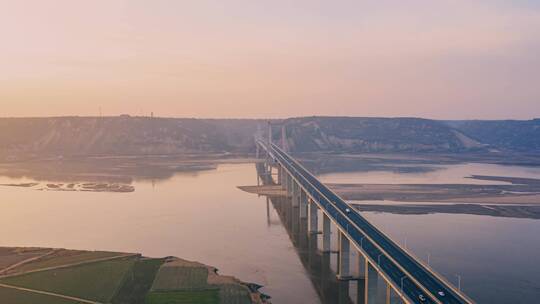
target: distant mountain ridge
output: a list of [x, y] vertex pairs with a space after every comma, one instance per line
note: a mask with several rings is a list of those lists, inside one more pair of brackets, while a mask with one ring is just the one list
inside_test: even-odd
[[305, 117], [288, 119], [284, 122], [287, 130], [289, 147], [294, 151], [343, 151], [366, 152], [417, 152], [421, 151], [430, 152], [455, 152], [467, 150], [476, 150], [485, 148], [485, 145], [469, 137], [460, 131], [452, 128], [442, 122], [433, 120], [417, 118], [368, 118], [346, 117]]
[[[233, 152], [246, 153], [254, 151], [253, 134], [266, 133], [268, 120], [256, 119], [216, 119], [160, 118], [120, 116], [110, 117], [0, 118], [0, 159], [21, 159], [25, 157], [108, 155], [159, 155], [206, 152], [213, 153]], [[415, 118], [314, 117], [300, 117], [281, 120], [272, 120], [274, 141], [279, 142], [281, 135], [280, 125], [285, 125], [288, 145], [293, 152], [333, 151], [340, 152], [424, 152], [447, 153], [496, 150], [540, 153], [540, 119], [521, 121], [477, 121], [473, 120], [457, 121], [443, 121]]]
[[53, 155], [142, 155], [171, 154], [205, 152], [244, 152], [250, 150], [253, 145], [253, 136], [260, 121], [235, 119], [228, 120], [159, 118], [123, 116], [119, 117], [66, 117], [44, 118], [10, 118], [0, 119], [0, 155], [38, 155], [42, 156]]
[[464, 133], [471, 137], [488, 145], [493, 148], [526, 152], [531, 151], [540, 151], [540, 118], [529, 120], [474, 120], [448, 121], [444, 122], [451, 127]]

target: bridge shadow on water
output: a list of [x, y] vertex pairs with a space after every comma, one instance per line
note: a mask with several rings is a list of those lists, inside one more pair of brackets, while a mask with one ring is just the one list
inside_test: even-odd
[[[350, 288], [352, 284], [348, 281], [342, 281], [337, 279], [336, 272], [331, 268], [332, 261], [338, 253], [321, 252], [318, 248], [318, 234], [308, 232], [308, 218], [300, 218], [300, 208], [293, 205], [290, 197], [280, 196], [267, 196], [267, 212], [268, 224], [271, 225], [270, 213], [269, 209], [271, 204], [278, 215], [282, 225], [286, 230], [297, 253], [319, 297], [321, 303], [328, 304], [334, 303], [345, 304], [355, 303], [350, 296]], [[275, 184], [273, 180], [264, 167], [263, 163], [257, 163], [257, 172], [261, 183], [266, 185]]]

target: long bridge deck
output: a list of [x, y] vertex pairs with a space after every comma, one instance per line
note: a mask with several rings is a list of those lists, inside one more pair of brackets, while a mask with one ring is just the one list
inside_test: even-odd
[[[347, 251], [350, 241], [366, 259], [366, 267], [374, 269], [384, 278], [402, 300], [407, 303], [443, 303], [453, 304], [474, 302], [440, 276], [419, 261], [364, 218], [336, 194], [323, 184], [297, 161], [277, 146], [258, 139], [257, 144], [265, 150], [272, 161], [278, 165], [280, 178], [289, 188], [293, 182], [292, 189], [300, 189], [298, 196], [315, 204], [337, 227], [342, 235], [340, 239], [340, 243], [344, 242]], [[371, 303], [371, 297], [366, 296], [366, 302]], [[347, 270], [343, 270], [346, 276], [348, 274]], [[346, 264], [348, 268], [348, 260]]]

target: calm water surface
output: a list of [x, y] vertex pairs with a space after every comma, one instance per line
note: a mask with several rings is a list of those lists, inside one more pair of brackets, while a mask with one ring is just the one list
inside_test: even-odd
[[[411, 251], [427, 264], [429, 258], [430, 265], [455, 285], [458, 286], [458, 276], [461, 277], [461, 287], [467, 294], [479, 303], [503, 304], [508, 303], [540, 303], [540, 220], [494, 217], [488, 216], [457, 214], [444, 214], [410, 215], [385, 213], [363, 212], [363, 215], [394, 240]], [[438, 166], [439, 170], [422, 173], [364, 172], [335, 173], [320, 175], [321, 180], [328, 183], [379, 183], [398, 184], [402, 183], [439, 184], [502, 184], [497, 181], [484, 181], [465, 178], [472, 175], [483, 175], [534, 178], [540, 178], [540, 167], [504, 166], [500, 165], [471, 163], [446, 166]], [[371, 201], [362, 202], [377, 204], [391, 202]]]
[[[177, 175], [170, 179], [153, 183], [149, 181], [134, 181], [135, 193], [111, 193], [43, 191], [14, 187], [0, 187], [0, 246], [37, 246], [95, 250], [106, 250], [128, 252], [139, 252], [148, 256], [175, 256], [208, 264], [217, 267], [221, 274], [233, 275], [245, 281], [258, 283], [265, 286], [262, 291], [272, 296], [276, 303], [301, 303], [306, 299], [317, 304], [317, 294], [310, 282], [286, 231], [273, 208], [269, 207], [269, 223], [265, 198], [243, 192], [236, 186], [256, 184], [256, 170], [254, 164], [236, 164], [232, 165], [221, 165], [215, 170]], [[29, 181], [16, 179], [0, 178], [0, 183], [16, 183]]]
[[[238, 185], [251, 185], [257, 183], [254, 164], [219, 165], [217, 170], [175, 175], [172, 179], [157, 182], [134, 181], [135, 193], [55, 192], [13, 187], [0, 187], [0, 246], [36, 246], [132, 252], [140, 252], [149, 256], [165, 256], [172, 255], [217, 266], [222, 274], [233, 275], [245, 281], [255, 282], [265, 286], [262, 291], [271, 295], [275, 303], [332, 303], [319, 298], [319, 288], [305, 260], [306, 252], [293, 236], [272, 204], [267, 205], [266, 199], [237, 189]], [[534, 303], [540, 296], [540, 221], [534, 220], [451, 214], [407, 215], [380, 213], [364, 213], [368, 219], [424, 260], [430, 255], [430, 264], [457, 285], [457, 273], [462, 279], [462, 289], [480, 303]], [[472, 182], [462, 177], [472, 174], [540, 177], [540, 171], [519, 167], [490, 166], [469, 164], [448, 167], [450, 174], [446, 176], [440, 171], [436, 171], [440, 182]], [[387, 183], [406, 180], [433, 181], [433, 172], [424, 174], [359, 172], [324, 175], [323, 179], [328, 182], [365, 182], [370, 174], [379, 182]], [[18, 183], [32, 180], [0, 177], [0, 183]]]
[[472, 175], [501, 176], [510, 177], [540, 178], [540, 167], [505, 166], [493, 164], [471, 163], [442, 166], [431, 165], [434, 171], [407, 173], [380, 171], [346, 172], [322, 174], [318, 177], [324, 182], [339, 183], [360, 183], [383, 184], [413, 184], [417, 183], [424, 184], [505, 184], [505, 182], [497, 181], [478, 180], [469, 178]]

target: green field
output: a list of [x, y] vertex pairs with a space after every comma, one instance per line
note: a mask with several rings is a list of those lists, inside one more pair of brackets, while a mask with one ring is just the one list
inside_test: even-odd
[[11, 304], [48, 304], [75, 304], [80, 303], [73, 301], [69, 300], [46, 295], [37, 294], [29, 292], [0, 287], [0, 303]]
[[114, 297], [111, 302], [114, 304], [144, 304], [146, 295], [152, 286], [152, 284], [160, 267], [163, 263], [165, 259], [140, 259], [135, 262], [133, 267], [126, 273], [123, 283]]
[[[198, 263], [175, 258], [144, 258], [139, 255], [135, 255], [94, 262], [92, 260], [115, 256], [119, 253], [58, 250], [44, 258], [21, 266], [19, 270], [36, 270], [25, 274], [16, 274], [0, 279], [1, 284], [45, 292], [103, 303], [120, 304], [251, 304], [251, 295], [249, 289], [231, 277], [220, 277], [213, 272], [214, 268]], [[29, 291], [0, 287], [0, 304], [75, 304], [79, 301], [65, 299], [51, 295], [45, 295]], [[67, 266], [47, 270], [43, 269], [56, 266]]]
[[186, 291], [180, 291], [158, 292], [152, 292], [148, 294], [145, 304], [220, 304], [219, 289], [208, 289], [210, 290]]
[[1, 279], [0, 282], [9, 285], [44, 291], [101, 302], [109, 302], [120, 287], [126, 274], [134, 264], [136, 257], [128, 258], [92, 263], [66, 268], [38, 272], [12, 277]]
[[209, 286], [207, 282], [208, 275], [208, 271], [206, 267], [193, 267], [171, 266], [165, 266], [160, 269], [152, 287], [153, 292], [154, 291], [183, 290], [198, 290], [205, 289]]
[[220, 304], [250, 304], [252, 303], [249, 290], [244, 286], [233, 284], [222, 284], [224, 285], [219, 285], [220, 289]]
[[156, 277], [150, 293], [147, 298], [146, 304], [167, 304], [200, 303], [242, 304], [250, 304], [251, 300], [250, 293], [248, 288], [239, 284], [229, 283], [221, 283], [214, 285], [208, 283], [208, 268], [203, 266], [168, 265], [170, 266], [162, 266]]
[[93, 260], [122, 255], [121, 253], [110, 252], [94, 251], [83, 251], [75, 252], [66, 250], [66, 251], [46, 257], [36, 261], [17, 267], [17, 272], [21, 272], [52, 267], [64, 265], [74, 264]]

